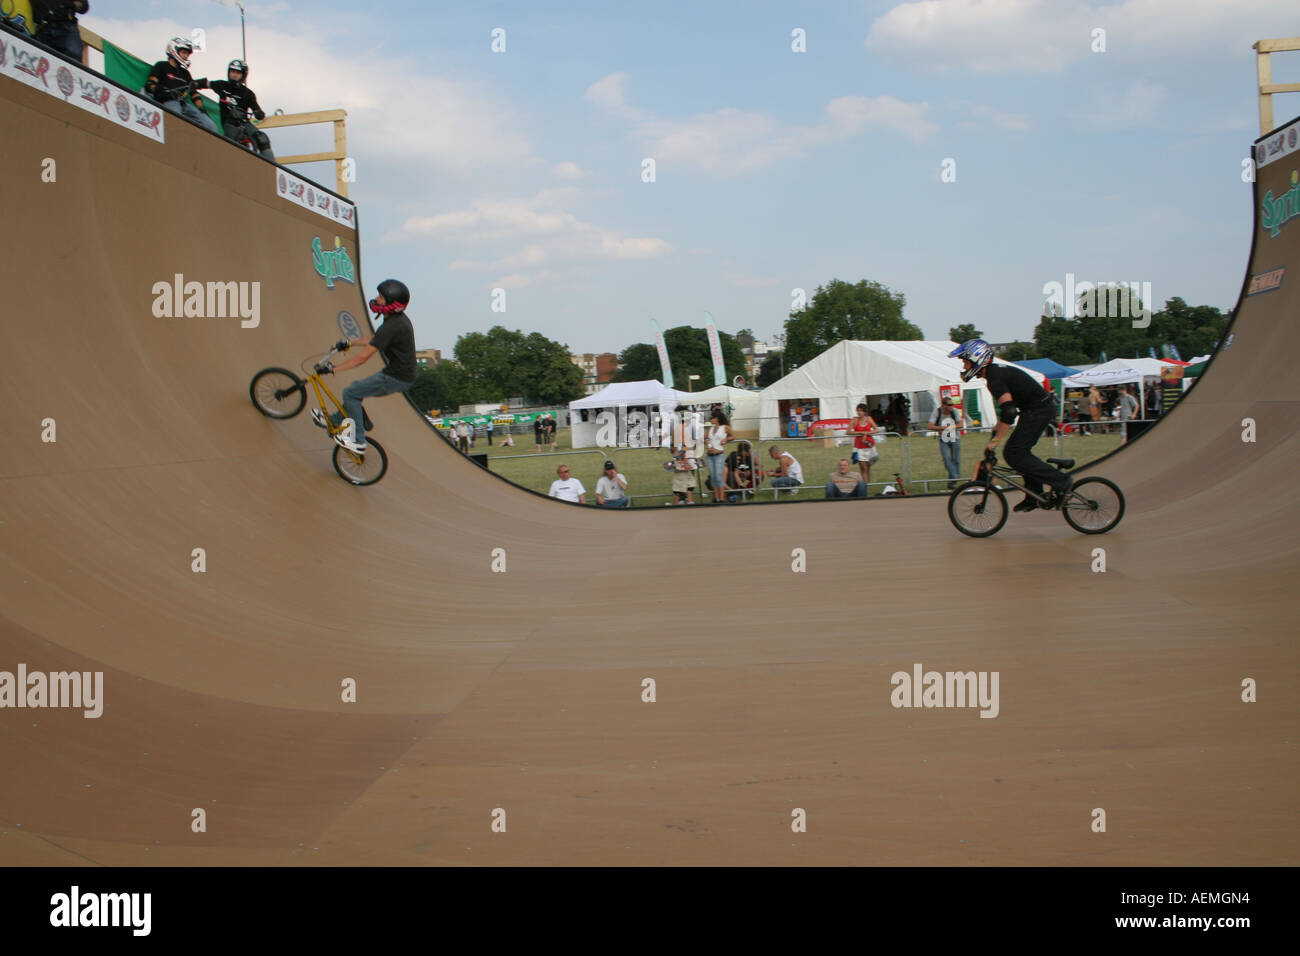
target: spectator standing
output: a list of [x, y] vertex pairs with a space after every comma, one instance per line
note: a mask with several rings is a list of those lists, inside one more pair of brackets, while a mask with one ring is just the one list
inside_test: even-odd
[[1119, 397], [1119, 414], [1123, 435], [1122, 442], [1126, 442], [1128, 438], [1128, 422], [1136, 418], [1139, 408], [1139, 404], [1133, 393], [1133, 385], [1124, 385], [1121, 390]]
[[489, 418], [485, 426], [485, 432], [488, 443], [490, 447], [493, 445], [493, 441], [494, 423], [492, 418]]
[[535, 449], [535, 453], [542, 452], [544, 435], [543, 433], [544, 425], [544, 416], [539, 415], [534, 421]]
[[942, 458], [949, 480], [948, 485], [949, 489], [954, 488], [954, 480], [960, 476], [961, 456], [961, 429], [971, 427], [972, 423], [965, 413], [964, 409], [957, 409], [950, 396], [944, 396], [939, 407], [935, 411], [926, 427], [930, 430], [939, 432], [939, 444]]
[[630, 500], [627, 496], [628, 483], [625, 476], [617, 471], [613, 461], [608, 460], [604, 462], [604, 473], [597, 482], [595, 492], [597, 505], [604, 507], [625, 508], [630, 506]]
[[863, 481], [869, 484], [870, 478], [870, 465], [879, 458], [879, 453], [875, 446], [877, 434], [882, 431], [876, 420], [869, 412], [865, 403], [859, 403], [856, 407], [856, 413], [848, 431], [854, 436], [854, 451], [852, 457], [853, 462], [857, 464]]
[[31, 7], [35, 29], [34, 38], [39, 42], [69, 56], [78, 62], [83, 62], [84, 44], [80, 36], [76, 17], [89, 11], [88, 0], [32, 0]]
[[802, 469], [799, 463], [792, 455], [785, 451], [778, 445], [774, 445], [769, 450], [769, 456], [778, 463], [771, 479], [771, 486], [777, 490], [776, 495], [780, 495], [782, 489], [787, 490], [791, 494], [796, 494], [798, 489], [803, 483]]
[[550, 446], [550, 450], [552, 453], [556, 452], [558, 445], [558, 423], [554, 415], [548, 415], [547, 422], [547, 436]]
[[550, 497], [579, 504], [585, 504], [585, 489], [579, 479], [571, 477], [570, 468], [566, 465], [560, 465], [557, 469], [557, 479], [552, 484], [548, 493]]
[[144, 92], [158, 102], [163, 109], [180, 116], [215, 134], [220, 135], [215, 125], [204, 109], [203, 101], [197, 91], [197, 84], [189, 71], [190, 57], [194, 49], [190, 41], [176, 36], [166, 44], [166, 59], [154, 64], [145, 82]]
[[457, 446], [460, 451], [465, 454], [469, 454], [469, 428], [466, 422], [462, 420], [456, 423], [455, 428], [455, 432], [457, 436]]
[[725, 503], [725, 470], [726, 460], [725, 445], [734, 437], [730, 428], [726, 413], [720, 409], [714, 409], [710, 414], [711, 424], [706, 437], [706, 461], [708, 466], [711, 486], [715, 503]]
[[[1102, 400], [1100, 391], [1096, 385], [1090, 387], [1089, 392], [1089, 406], [1091, 419], [1095, 423], [1099, 423], [1101, 418]], [[1089, 430], [1090, 435], [1093, 430]]]

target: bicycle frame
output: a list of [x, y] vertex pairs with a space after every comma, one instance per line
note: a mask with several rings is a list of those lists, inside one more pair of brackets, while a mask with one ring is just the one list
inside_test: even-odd
[[981, 479], [987, 486], [991, 480], [995, 478], [1005, 482], [1014, 489], [1024, 493], [1034, 499], [1041, 505], [1046, 504], [1049, 500], [1045, 493], [1034, 492], [1014, 477], [1015, 473], [1009, 471], [996, 465], [990, 465], [986, 462], [981, 465]]

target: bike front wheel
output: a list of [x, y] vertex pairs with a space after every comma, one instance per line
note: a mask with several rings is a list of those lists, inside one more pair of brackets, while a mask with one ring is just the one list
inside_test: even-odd
[[1002, 528], [1008, 518], [1008, 508], [1005, 496], [999, 488], [979, 482], [971, 481], [956, 488], [949, 496], [948, 514], [954, 526], [965, 535], [980, 538], [991, 536]]
[[265, 416], [275, 419], [289, 419], [301, 412], [306, 402], [304, 383], [292, 372], [284, 368], [272, 367], [258, 372], [251, 381], [249, 392], [254, 406]]
[[360, 456], [336, 444], [333, 454], [333, 463], [336, 471], [343, 479], [356, 486], [367, 486], [378, 482], [386, 473], [388, 462], [386, 452], [378, 442], [368, 439], [366, 453]]
[[1122, 491], [1112, 482], [1102, 477], [1087, 477], [1076, 482], [1061, 507], [1064, 518], [1071, 527], [1084, 534], [1101, 534], [1113, 529], [1124, 516], [1126, 504]]

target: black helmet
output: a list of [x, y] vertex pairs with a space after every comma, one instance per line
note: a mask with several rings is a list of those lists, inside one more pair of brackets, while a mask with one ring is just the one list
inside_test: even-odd
[[371, 310], [377, 314], [386, 314], [404, 311], [410, 300], [409, 290], [405, 284], [398, 280], [390, 278], [380, 283], [377, 290], [379, 295], [384, 297], [386, 305], [378, 305], [377, 300], [372, 300], [370, 304]]
[[241, 72], [243, 75], [242, 83], [247, 81], [249, 72], [247, 63], [240, 59], [233, 59], [228, 65], [227, 70], [227, 74], [232, 70]]

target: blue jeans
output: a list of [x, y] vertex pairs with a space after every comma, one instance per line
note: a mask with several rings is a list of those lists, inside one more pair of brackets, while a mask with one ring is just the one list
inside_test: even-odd
[[726, 457], [724, 454], [710, 454], [706, 456], [711, 484], [714, 489], [722, 489], [725, 483], [724, 472]]
[[[345, 387], [342, 397], [345, 411], [355, 426], [355, 444], [365, 446], [364, 412], [362, 402], [365, 398], [382, 396], [399, 392], [404, 392], [413, 386], [414, 382], [403, 382], [382, 371], [355, 381]], [[331, 417], [334, 424], [339, 425], [342, 419], [339, 413], [335, 412]]]
[[188, 98], [179, 100], [171, 100], [161, 105], [163, 109], [179, 116], [215, 134], [220, 134], [214, 123], [205, 111], [196, 106]]
[[843, 492], [833, 481], [829, 481], [826, 485], [826, 499], [839, 499], [868, 498], [868, 487], [865, 482], [859, 480], [853, 492], [849, 493]]
[[617, 499], [606, 499], [603, 504], [603, 507], [618, 508], [626, 508], [630, 506], [630, 499], [625, 496]]
[[64, 53], [76, 61], [81, 62], [84, 44], [80, 37], [78, 26], [74, 21], [60, 21], [47, 23], [35, 36], [38, 42]]
[[776, 476], [771, 479], [771, 485], [775, 488], [794, 488], [800, 486], [800, 482], [796, 479], [790, 476]]
[[946, 468], [949, 480], [959, 478], [961, 466], [961, 441], [945, 442], [940, 440], [941, 457]]

